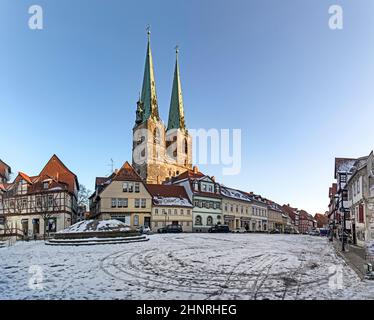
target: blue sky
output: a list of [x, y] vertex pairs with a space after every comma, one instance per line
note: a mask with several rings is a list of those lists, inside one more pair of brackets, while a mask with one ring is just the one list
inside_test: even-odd
[[[203, 166], [199, 168], [227, 185], [258, 193], [282, 204], [287, 203], [314, 213], [326, 211], [328, 201], [328, 188], [333, 180], [334, 156], [356, 157], [368, 154], [373, 149], [374, 55], [374, 2], [370, 0], [347, 1], [305, 0], [215, 0], [163, 1], [82, 0], [46, 1], [0, 0], [0, 114], [1, 128], [0, 157], [12, 166], [14, 171], [23, 171], [31, 175], [37, 174], [53, 153], [57, 154], [88, 188], [93, 189], [95, 176], [108, 175], [110, 159], [114, 159], [116, 168], [131, 157], [131, 143], [136, 104], [142, 81], [146, 46], [145, 25], [152, 24], [152, 44], [160, 115], [166, 123], [170, 100], [176, 44], [180, 45], [180, 63], [187, 125], [191, 128], [242, 128], [242, 170], [238, 176], [221, 176], [222, 169], [219, 165]], [[35, 3], [44, 8], [44, 31], [33, 31], [28, 28], [28, 7]], [[344, 30], [333, 31], [328, 28], [328, 7], [333, 4], [342, 5], [344, 12]]]

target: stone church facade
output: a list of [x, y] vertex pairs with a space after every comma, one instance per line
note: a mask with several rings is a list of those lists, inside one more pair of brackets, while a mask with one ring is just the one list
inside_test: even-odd
[[155, 184], [160, 184], [192, 168], [192, 139], [185, 124], [183, 99], [180, 76], [178, 56], [179, 52], [176, 48], [176, 59], [174, 76], [170, 106], [168, 124], [165, 126], [159, 115], [152, 53], [150, 42], [150, 33], [148, 30], [148, 41], [142, 90], [137, 104], [135, 125], [133, 129], [133, 137], [132, 162], [133, 166], [136, 171], [146, 183]]

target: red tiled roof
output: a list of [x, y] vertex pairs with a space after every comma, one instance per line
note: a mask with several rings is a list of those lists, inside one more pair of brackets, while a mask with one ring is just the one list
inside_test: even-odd
[[28, 191], [34, 193], [44, 191], [43, 184], [43, 180], [50, 179], [49, 190], [53, 188], [59, 188], [66, 189], [73, 194], [75, 190], [74, 187], [75, 183], [79, 191], [79, 186], [77, 176], [69, 170], [57, 156], [54, 154], [44, 167], [38, 176], [31, 176], [31, 177], [21, 171], [14, 180], [12, 184], [8, 185], [13, 185], [21, 179], [25, 180], [29, 184]]
[[19, 176], [24, 180], [30, 184], [32, 184], [32, 182], [29, 176], [22, 172], [19, 172]]
[[11, 169], [9, 165], [8, 165], [3, 161], [0, 158], [0, 176], [4, 177], [5, 178], [7, 174], [10, 174], [11, 173]]
[[184, 198], [188, 199], [188, 196], [184, 187], [183, 186], [173, 185], [167, 185], [151, 184], [147, 184], [148, 190], [151, 194], [152, 196], [171, 197], [175, 197]]
[[39, 175], [39, 180], [43, 180], [47, 178], [51, 178], [56, 181], [61, 182], [67, 185], [70, 192], [74, 194], [74, 185], [75, 183], [79, 191], [79, 185], [77, 177], [74, 173], [69, 170], [59, 158], [54, 154], [42, 170]]
[[125, 163], [119, 170], [115, 175], [113, 178], [113, 180], [118, 181], [137, 181], [141, 182], [143, 181], [141, 177], [140, 177], [132, 166], [126, 161]]

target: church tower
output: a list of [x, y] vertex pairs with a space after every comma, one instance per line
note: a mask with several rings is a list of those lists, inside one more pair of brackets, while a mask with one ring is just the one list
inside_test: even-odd
[[176, 58], [172, 91], [169, 113], [168, 126], [167, 125], [166, 137], [167, 157], [172, 158], [172, 161], [176, 162], [177, 166], [182, 167], [179, 171], [192, 168], [192, 139], [187, 130], [185, 121], [182, 89], [180, 77], [179, 62], [179, 50], [176, 46]]
[[148, 27], [148, 41], [142, 89], [137, 105], [135, 125], [133, 129], [133, 156], [132, 163], [134, 168], [141, 177], [148, 183], [159, 184], [174, 176], [178, 175], [191, 168], [192, 141], [185, 126], [182, 94], [180, 82], [178, 56], [178, 49], [170, 107], [168, 128], [167, 131], [159, 115], [153, 61], [150, 40], [150, 31]]

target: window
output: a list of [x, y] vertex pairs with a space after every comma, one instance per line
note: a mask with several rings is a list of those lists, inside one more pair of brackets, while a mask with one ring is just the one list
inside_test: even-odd
[[160, 141], [160, 132], [158, 128], [155, 128], [153, 134], [153, 140], [155, 144], [158, 144]]
[[202, 220], [201, 216], [197, 215], [199, 216], [196, 216], [195, 221], [195, 225], [202, 225]]
[[190, 215], [191, 213], [189, 208], [187, 211], [187, 215]]
[[184, 139], [184, 151], [186, 155], [188, 152], [188, 144], [187, 139]]
[[233, 205], [231, 205], [230, 210], [232, 213], [233, 211]]
[[210, 216], [208, 216], [207, 219], [207, 225], [212, 225], [213, 223], [213, 218]]
[[54, 196], [50, 195], [48, 197], [48, 206], [51, 207], [53, 206], [53, 197]]
[[139, 216], [138, 215], [134, 215], [134, 226], [138, 226], [139, 224]]
[[186, 226], [190, 226], [190, 222], [188, 220], [186, 223]]
[[57, 219], [55, 218], [49, 218], [47, 222], [46, 231], [49, 232], [56, 232], [57, 230]]
[[197, 207], [199, 206], [199, 201], [197, 200], [194, 201], [194, 206]]
[[36, 197], [36, 206], [40, 208], [42, 205], [42, 201], [40, 196], [38, 197]]
[[202, 191], [206, 191], [206, 184], [202, 184]]
[[348, 201], [348, 190], [343, 190], [342, 195], [342, 200], [344, 201]]
[[359, 223], [364, 223], [364, 209], [363, 205], [359, 205], [359, 218], [358, 216]]
[[141, 206], [142, 208], [146, 208], [146, 199], [141, 199]]
[[168, 209], [168, 214], [171, 215], [171, 209]]
[[125, 182], [123, 184], [123, 192], [128, 192], [128, 184], [129, 183]]
[[360, 182], [361, 181], [357, 180], [357, 194], [361, 193], [360, 192]]
[[126, 198], [121, 200], [123, 200], [123, 207], [127, 208], [128, 206], [128, 199]]
[[211, 185], [208, 186], [208, 191], [211, 192], [213, 191], [213, 189]]
[[180, 211], [182, 216], [184, 214], [184, 210], [182, 209]]
[[225, 206], [225, 208], [224, 206], [226, 213], [228, 211], [228, 207], [226, 203]]
[[111, 200], [111, 207], [114, 208], [117, 206], [117, 199], [113, 198]]
[[140, 199], [136, 198], [138, 199], [135, 199], [135, 208], [139, 208], [140, 206]]
[[134, 184], [133, 183], [129, 183], [129, 187], [128, 191], [132, 193], [134, 190]]
[[140, 184], [141, 183], [137, 182], [135, 184], [135, 192], [138, 193], [140, 192]]
[[158, 212], [158, 209], [155, 209], [155, 213], [157, 216]]
[[28, 199], [24, 198], [22, 200], [22, 208], [25, 209], [27, 208], [27, 200]]
[[48, 182], [44, 182], [43, 185], [43, 189], [48, 189], [49, 187], [49, 183]]
[[122, 199], [118, 199], [118, 206], [117, 204], [118, 208], [122, 208], [123, 207], [123, 203]]
[[177, 209], [174, 209], [174, 215], [177, 215], [178, 213]]

